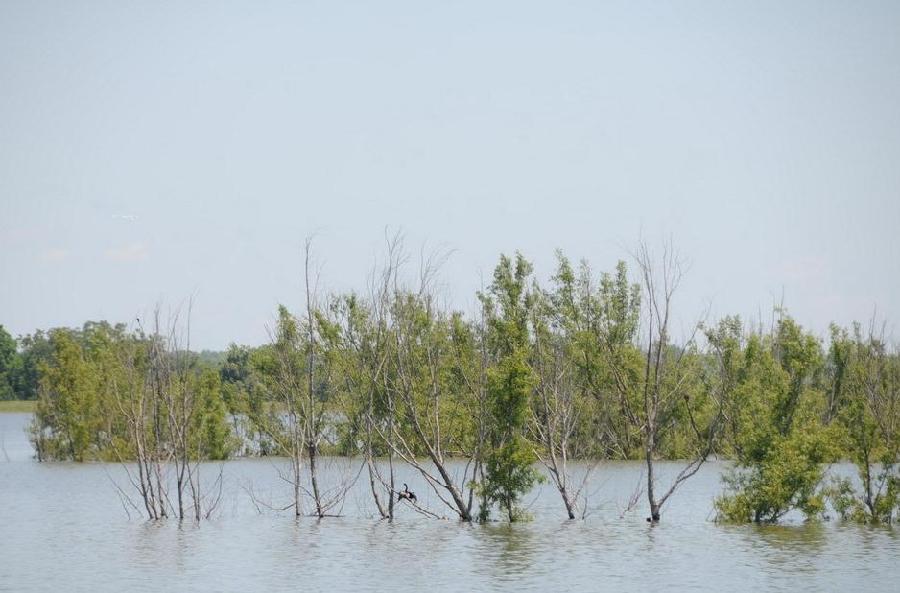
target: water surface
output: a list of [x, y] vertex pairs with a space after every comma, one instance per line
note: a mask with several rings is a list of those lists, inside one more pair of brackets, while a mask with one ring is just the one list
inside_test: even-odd
[[[652, 528], [644, 522], [645, 506], [623, 516], [621, 512], [641, 475], [641, 463], [609, 463], [596, 468], [587, 487], [589, 514], [584, 520], [567, 521], [557, 493], [548, 484], [535, 490], [527, 499], [534, 521], [520, 524], [461, 525], [458, 521], [428, 519], [401, 505], [395, 522], [376, 521], [366, 482], [360, 479], [348, 493], [340, 517], [317, 521], [267, 509], [289, 503], [289, 487], [278, 477], [281, 461], [264, 459], [230, 461], [224, 464], [224, 497], [212, 519], [198, 526], [190, 522], [147, 522], [134, 512], [127, 514], [113, 484], [129, 487], [124, 471], [116, 464], [36, 463], [24, 430], [29, 414], [0, 414], [0, 591], [135, 592], [227, 591], [256, 592], [295, 591], [753, 591], [897, 591], [900, 581], [900, 539], [896, 529], [863, 527], [833, 522], [762, 527], [717, 525], [711, 521], [712, 500], [720, 491], [721, 464], [710, 464], [678, 491], [663, 515], [663, 523]], [[439, 502], [416, 473], [404, 467], [401, 477], [429, 508], [443, 512]], [[343, 460], [332, 460], [322, 481], [332, 484], [355, 475], [359, 468]], [[220, 465], [204, 465], [204, 478], [213, 479]], [[666, 463], [663, 469], [671, 473], [679, 466]], [[252, 491], [261, 504], [255, 505], [248, 492]]]

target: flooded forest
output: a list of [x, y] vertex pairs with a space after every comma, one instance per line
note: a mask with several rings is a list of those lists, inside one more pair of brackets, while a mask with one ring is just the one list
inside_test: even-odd
[[[430, 519], [450, 518], [464, 522], [521, 522], [535, 518], [525, 503], [536, 486], [555, 492], [556, 507], [541, 510], [572, 520], [587, 516], [587, 483], [610, 461], [637, 461], [638, 474], [621, 507], [640, 511], [650, 525], [664, 521], [670, 500], [708, 462], [724, 463], [719, 491], [707, 504], [710, 517], [721, 524], [778, 523], [786, 517], [890, 525], [900, 512], [900, 356], [877, 321], [832, 328], [825, 341], [804, 330], [782, 306], [767, 320], [703, 319], [674, 331], [674, 300], [684, 275], [683, 264], [669, 244], [654, 253], [643, 243], [630, 262], [602, 272], [557, 252], [557, 266], [548, 281], [540, 283], [524, 255], [501, 256], [488, 286], [477, 293], [469, 313], [446, 308], [436, 286], [442, 260], [440, 253], [413, 263], [399, 236], [388, 240], [382, 264], [373, 270], [362, 293], [333, 294], [320, 284], [309, 241], [302, 271], [305, 289], [303, 310], [277, 309], [264, 346], [232, 346], [224, 353], [195, 353], [190, 345], [190, 305], [125, 324], [89, 322], [79, 329], [57, 328], [13, 340], [5, 335], [4, 393], [37, 401], [27, 432], [38, 462], [102, 462], [120, 465], [127, 473], [114, 485], [125, 507], [152, 520], [209, 518], [221, 499], [222, 467], [211, 462], [257, 457], [281, 460], [274, 469], [283, 485], [281, 511], [321, 518], [341, 516], [348, 490], [363, 483], [375, 518], [393, 520], [400, 504]], [[829, 475], [830, 464], [852, 464], [853, 471]]]

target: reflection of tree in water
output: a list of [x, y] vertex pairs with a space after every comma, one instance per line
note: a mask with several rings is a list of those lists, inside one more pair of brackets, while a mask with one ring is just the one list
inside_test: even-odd
[[185, 560], [190, 557], [190, 553], [192, 534], [198, 527], [192, 522], [179, 522], [173, 525], [160, 522], [147, 521], [128, 532], [133, 536], [130, 540], [131, 544], [131, 562], [135, 565], [147, 568], [163, 566], [173, 566], [180, 571], [185, 570]]
[[812, 522], [801, 525], [755, 525], [732, 528], [744, 533], [749, 546], [750, 551], [760, 553], [767, 564], [780, 573], [784, 571], [797, 571], [804, 572], [817, 570], [816, 562], [819, 556], [827, 545], [828, 535], [826, 527], [820, 523]]
[[502, 523], [504, 524], [486, 525], [482, 526], [483, 535], [486, 536], [483, 544], [490, 552], [484, 556], [495, 560], [492, 572], [501, 578], [519, 575], [534, 568], [534, 557], [536, 549], [535, 533], [531, 525]]
[[[354, 555], [354, 562], [365, 564], [363, 572], [368, 575], [366, 583], [372, 590], [391, 590], [396, 583], [403, 583], [410, 590], [441, 590], [458, 588], [469, 570], [468, 557], [464, 552], [472, 526], [456, 521], [416, 520], [375, 521], [362, 532], [366, 552]], [[352, 527], [347, 537], [354, 537], [361, 532]], [[391, 567], [389, 572], [384, 572], [384, 567]], [[356, 546], [352, 539], [347, 541]]]
[[851, 521], [837, 522], [829, 542], [830, 545], [838, 548], [838, 553], [844, 556], [854, 556], [866, 558], [879, 555], [883, 550], [895, 548], [900, 540], [900, 531], [893, 526], [883, 525], [870, 525], [858, 524]]
[[199, 524], [195, 522], [191, 522], [180, 520], [178, 523], [177, 530], [175, 534], [174, 551], [174, 556], [173, 561], [175, 562], [179, 572], [184, 571], [186, 567], [185, 561], [191, 557], [191, 549], [196, 546], [196, 542], [192, 542], [194, 534], [199, 528]]

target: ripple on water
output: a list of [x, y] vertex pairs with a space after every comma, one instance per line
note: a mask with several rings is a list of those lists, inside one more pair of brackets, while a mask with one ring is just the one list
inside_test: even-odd
[[[591, 502], [587, 520], [566, 522], [557, 493], [545, 484], [529, 500], [532, 523], [472, 525], [427, 519], [401, 504], [395, 522], [374, 520], [366, 484], [358, 483], [348, 496], [343, 517], [323, 520], [293, 517], [291, 511], [258, 513], [247, 492], [248, 487], [272, 506], [284, 506], [290, 495], [277, 474], [278, 460], [240, 460], [225, 464], [225, 493], [219, 514], [201, 526], [173, 521], [153, 523], [126, 517], [112, 483], [127, 486], [127, 477], [119, 466], [95, 464], [39, 464], [31, 460], [23, 430], [26, 419], [0, 414], [0, 430], [11, 459], [0, 463], [0, 589], [25, 593], [50, 590], [104, 592], [273, 591], [614, 591], [681, 590], [704, 591], [853, 591], [895, 591], [900, 578], [900, 538], [895, 530], [837, 523], [748, 526], [717, 525], [708, 520], [711, 503], [720, 490], [720, 465], [707, 466], [673, 497], [660, 525], [652, 528], [644, 521], [645, 509], [619, 516], [640, 475], [641, 464], [604, 463], [595, 470], [587, 489]], [[400, 475], [430, 508], [441, 509], [438, 499], [410, 468], [400, 468]], [[339, 461], [324, 473], [325, 483], [346, 471]], [[661, 464], [661, 481], [678, 469], [676, 464]]]

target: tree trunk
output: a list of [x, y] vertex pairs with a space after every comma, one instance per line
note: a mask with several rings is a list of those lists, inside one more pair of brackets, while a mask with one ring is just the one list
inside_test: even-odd
[[565, 487], [560, 488], [560, 493], [564, 503], [568, 516], [569, 520], [573, 520], [576, 518], [575, 511], [574, 507], [570, 499]]
[[647, 479], [647, 486], [648, 500], [650, 507], [650, 516], [646, 520], [652, 524], [657, 524], [660, 520], [660, 506], [655, 497], [654, 486], [655, 481], [654, 470], [652, 446], [648, 445], [646, 449]]
[[314, 501], [316, 506], [316, 513], [319, 518], [323, 518], [325, 512], [322, 506], [319, 489], [317, 475], [317, 467], [316, 463], [317, 459], [317, 446], [313, 443], [309, 443], [308, 449], [311, 484], [313, 492]]

